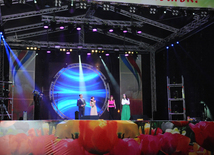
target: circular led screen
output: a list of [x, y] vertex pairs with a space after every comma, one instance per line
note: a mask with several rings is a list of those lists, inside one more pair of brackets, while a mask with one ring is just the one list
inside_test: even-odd
[[79, 94], [83, 94], [83, 98], [86, 100], [85, 115], [90, 115], [90, 100], [92, 96], [94, 96], [96, 101], [97, 111], [99, 115], [100, 116], [104, 112], [109, 94], [109, 86], [104, 75], [93, 67], [93, 66], [87, 64], [81, 63], [74, 63], [76, 64], [71, 64], [66, 67], [67, 68], [62, 68], [54, 77], [52, 82], [51, 83], [50, 88], [50, 92], [49, 94], [51, 102], [53, 108], [60, 117], [64, 119], [74, 119], [75, 117], [75, 111], [78, 111], [77, 101], [79, 98]]

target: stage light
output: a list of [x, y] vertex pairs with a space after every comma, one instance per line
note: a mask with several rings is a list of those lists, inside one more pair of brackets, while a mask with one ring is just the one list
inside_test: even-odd
[[92, 55], [90, 54], [92, 53], [87, 53], [88, 56]]
[[140, 34], [143, 32], [141, 30], [137, 30], [137, 33]]
[[77, 47], [78, 49], [82, 49], [84, 47], [82, 45], [78, 45]]
[[18, 3], [23, 4], [27, 3], [26, 2], [26, 0], [19, 0]]
[[175, 44], [171, 44], [172, 48], [174, 45]]
[[179, 44], [179, 41], [177, 41], [176, 44]]
[[167, 46], [166, 49], [169, 49], [169, 46]]
[[50, 53], [52, 52], [49, 50], [47, 50], [48, 55]]
[[79, 3], [79, 8], [82, 9], [87, 9], [87, 2], [83, 1]]
[[70, 52], [72, 52], [72, 49], [70, 49]]
[[69, 53], [71, 52], [66, 52], [67, 55], [71, 54]]
[[36, 57], [38, 54], [39, 53], [36, 53]]
[[[129, 54], [125, 54], [126, 57], [130, 55]], [[119, 57], [118, 56], [118, 58], [119, 58]]]
[[61, 47], [59, 45], [55, 45], [55, 48], [59, 49]]
[[104, 54], [107, 56], [109, 56], [109, 53]]
[[102, 50], [102, 47], [100, 46], [97, 47], [98, 50]]
[[128, 51], [128, 54], [131, 54], [131, 51]]
[[32, 50], [33, 50], [33, 47], [29, 48]]
[[136, 7], [134, 6], [130, 6], [129, 11], [131, 13], [135, 13], [136, 11]]
[[109, 30], [110, 34], [111, 33], [114, 31], [111, 27]]
[[64, 27], [63, 23], [61, 23], [60, 28], [62, 31], [64, 28]]
[[131, 53], [134, 54], [134, 52]]
[[61, 50], [65, 52], [66, 50], [67, 49], [63, 49]]
[[55, 0], [55, 7], [61, 7], [62, 2], [60, 1], [62, 0]]
[[50, 28], [49, 27], [48, 21], [45, 21], [44, 24], [44, 28], [46, 29]]
[[28, 50], [31, 48], [27, 47], [25, 48]]
[[34, 47], [34, 50], [37, 50], [37, 47]]
[[94, 53], [94, 50], [91, 50], [92, 53]]
[[95, 50], [95, 53], [98, 53], [98, 50]]
[[77, 31], [79, 31], [81, 30], [81, 26], [79, 25], [77, 25], [77, 29], [76, 27]]
[[93, 32], [97, 32], [97, 28], [95, 27], [93, 27], [92, 30]]
[[[102, 58], [100, 55], [99, 58]], [[97, 67], [98, 67], [98, 66], [97, 65]]]
[[164, 13], [165, 14], [168, 12], [165, 10]]
[[110, 4], [108, 3], [104, 3], [103, 6], [103, 11], [109, 11], [110, 9]]
[[104, 53], [104, 51], [101, 52]]
[[150, 14], [156, 14], [157, 10], [156, 8], [150, 8]]
[[172, 10], [172, 15], [174, 16], [178, 16], [179, 14], [179, 10]]
[[62, 49], [59, 50], [62, 51]]
[[207, 11], [201, 11], [201, 17], [206, 17], [208, 13]]
[[128, 31], [126, 27], [123, 28], [123, 33], [127, 33]]
[[37, 4], [37, 0], [34, 0], [34, 3]]

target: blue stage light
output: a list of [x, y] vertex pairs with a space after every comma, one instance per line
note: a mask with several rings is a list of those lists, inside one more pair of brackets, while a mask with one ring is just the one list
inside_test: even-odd
[[167, 46], [166, 49], [169, 49], [169, 46]]
[[174, 45], [175, 44], [171, 44], [172, 48]]
[[179, 41], [177, 41], [176, 44], [179, 44]]
[[[106, 102], [109, 95], [109, 89], [107, 84], [106, 84], [104, 79], [102, 73], [97, 70], [91, 66], [86, 64], [82, 64], [82, 68], [83, 78], [80, 78], [80, 71], [79, 64], [70, 64], [66, 68], [62, 68], [55, 76], [55, 81], [51, 84], [50, 89], [50, 95], [52, 102], [52, 106], [61, 118], [74, 119], [75, 117], [75, 111], [78, 111], [77, 102], [78, 97], [79, 99], [79, 94], [83, 94], [83, 98], [86, 100], [85, 115], [90, 115], [90, 99], [93, 95], [95, 97], [97, 109], [97, 112], [101, 114], [103, 113], [103, 107]], [[84, 83], [84, 86], [80, 85], [80, 83]]]

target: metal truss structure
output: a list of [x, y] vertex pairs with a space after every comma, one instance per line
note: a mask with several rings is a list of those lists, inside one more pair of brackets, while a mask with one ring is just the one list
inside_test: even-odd
[[[121, 15], [125, 17], [131, 19], [126, 21], [124, 20], [112, 20], [102, 19], [94, 16], [96, 10], [89, 8], [85, 14], [71, 17], [57, 16], [49, 15], [58, 12], [62, 12], [68, 10], [68, 5], [54, 8], [43, 9], [39, 11], [34, 11], [2, 16], [2, 22], [24, 18], [27, 18], [35, 16], [41, 16], [41, 23], [27, 25], [5, 29], [5, 34], [7, 34], [7, 41], [10, 46], [23, 47], [35, 47], [56, 48], [56, 46], [60, 46], [60, 48], [65, 48], [80, 49], [80, 44], [82, 50], [88, 50], [97, 49], [98, 46], [101, 46], [103, 50], [109, 50], [113, 51], [118, 48], [121, 51], [138, 51], [142, 53], [150, 53], [151, 94], [152, 116], [153, 118], [153, 112], [157, 110], [156, 99], [156, 77], [155, 58], [155, 54], [157, 50], [162, 48], [172, 41], [173, 39], [182, 37], [202, 26], [208, 22], [210, 18], [208, 14], [206, 17], [202, 17], [199, 15], [195, 15], [194, 20], [188, 24], [181, 28], [176, 28], [142, 16], [128, 12], [128, 11], [119, 8], [115, 5], [110, 5], [110, 11]], [[136, 39], [129, 38], [125, 35], [119, 35], [114, 33], [106, 32], [99, 28], [97, 32], [104, 35], [133, 44], [134, 45], [119, 45], [97, 44], [89, 44], [85, 42], [84, 31], [83, 23], [87, 23], [90, 25], [105, 25], [110, 26], [129, 27], [133, 26], [137, 27], [141, 27], [146, 24], [166, 31], [170, 32], [170, 35], [164, 38], [161, 38], [144, 32], [140, 34], [136, 34], [136, 36], [151, 40], [157, 42], [154, 44], [149, 44], [145, 42], [140, 41]], [[42, 41], [36, 41], [22, 40], [28, 38], [55, 32], [63, 31], [68, 29], [67, 25], [64, 30], [60, 30], [58, 27], [55, 31], [47, 30], [38, 30], [34, 32], [30, 32], [22, 33], [17, 35], [13, 33], [22, 32], [30, 30], [42, 28], [44, 21], [53, 21], [53, 19], [58, 23], [62, 22], [67, 23], [82, 24], [82, 30], [79, 34], [79, 42], [77, 43]], [[128, 33], [132, 33], [132, 29], [128, 28]], [[2, 0], [0, 0], [0, 4], [3, 5]], [[102, 7], [102, 5], [98, 5], [98, 7]], [[89, 25], [90, 31], [92, 29]]]
[[48, 41], [50, 42], [42, 41], [33, 41], [21, 40], [17, 40], [15, 41], [9, 41], [7, 42], [9, 46], [14, 47], [30, 47], [47, 48], [59, 48], [74, 49], [91, 50], [95, 50], [99, 48], [97, 47], [102, 47], [102, 50], [117, 51], [137, 51], [145, 53], [148, 53], [148, 51], [144, 49], [139, 48], [138, 46], [132, 45], [126, 45], [125, 47], [122, 45], [117, 45], [99, 44], [91, 44], [85, 43], [82, 45], [81, 43], [81, 48], [79, 43], [54, 42]]

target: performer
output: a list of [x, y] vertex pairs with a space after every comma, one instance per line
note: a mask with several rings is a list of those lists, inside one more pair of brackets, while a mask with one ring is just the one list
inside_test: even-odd
[[79, 97], [80, 97], [77, 101], [77, 105], [79, 108], [79, 120], [80, 118], [80, 117], [85, 115], [85, 106], [86, 104], [85, 99], [84, 99], [82, 94], [80, 94]]
[[130, 103], [129, 97], [128, 99], [126, 94], [123, 94], [122, 103], [121, 104], [123, 105], [122, 110], [121, 116], [121, 120], [129, 120], [130, 118], [130, 105], [129, 107]]
[[114, 118], [114, 109], [116, 109], [116, 107], [115, 100], [114, 100], [112, 95], [111, 95], [109, 100], [108, 101], [107, 110], [109, 113], [110, 119], [113, 120]]
[[91, 96], [90, 104], [91, 108], [90, 115], [98, 115], [97, 112], [96, 101], [93, 96], [92, 98]]

